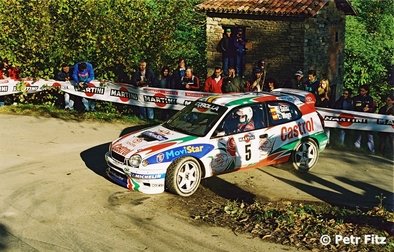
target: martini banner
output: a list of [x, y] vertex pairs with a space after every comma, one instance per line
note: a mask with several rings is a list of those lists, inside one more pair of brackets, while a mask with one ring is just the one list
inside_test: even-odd
[[[100, 81], [93, 81], [85, 86], [83, 89], [75, 88], [70, 81], [63, 82], [52, 80], [46, 80], [40, 79], [36, 81], [18, 81], [10, 79], [0, 80], [0, 96], [21, 93], [33, 93], [53, 89], [57, 89], [74, 95], [91, 99], [99, 100], [138, 106], [149, 107], [161, 109], [181, 110], [184, 106], [201, 97], [212, 95], [211, 93], [193, 91], [166, 89], [151, 87], [134, 87], [129, 84]], [[322, 108], [316, 108], [324, 120], [325, 127], [330, 128], [335, 128], [361, 130], [394, 133], [394, 116], [334, 109]]]

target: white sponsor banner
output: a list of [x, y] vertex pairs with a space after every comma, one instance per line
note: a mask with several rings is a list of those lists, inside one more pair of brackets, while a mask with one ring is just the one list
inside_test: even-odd
[[[17, 81], [9, 79], [0, 80], [0, 96], [23, 92], [32, 93], [42, 91], [52, 87], [59, 88], [65, 92], [79, 96], [92, 99], [138, 106], [150, 107], [162, 109], [168, 109], [179, 110], [193, 101], [201, 97], [212, 95], [211, 93], [193, 91], [165, 89], [152, 87], [143, 87], [139, 88], [123, 83], [118, 83], [98, 81], [92, 81], [83, 89], [76, 89], [69, 80], [64, 82], [52, 80], [22, 81]], [[376, 114], [324, 108], [317, 108], [318, 112], [322, 115], [324, 119], [325, 127], [332, 128], [354, 129], [359, 130], [387, 132], [394, 133], [394, 116]], [[278, 89], [275, 91], [287, 91], [288, 94], [292, 94], [292, 90], [284, 89]], [[295, 90], [294, 95], [300, 95]]]
[[358, 130], [373, 131], [394, 133], [394, 116], [360, 112], [345, 110], [332, 109], [324, 108], [317, 108], [317, 110], [324, 119], [325, 127], [332, 128], [353, 129]]
[[92, 81], [83, 89], [74, 87], [70, 81], [60, 82], [62, 81], [48, 80], [26, 81], [17, 81], [8, 79], [0, 81], [0, 96], [18, 93], [22, 92], [31, 93], [42, 91], [53, 87], [58, 88], [65, 92], [82, 97], [98, 100], [107, 101], [125, 104], [163, 109], [181, 110], [184, 106], [201, 97], [212, 95], [211, 93], [182, 90], [165, 89], [152, 87], [142, 87], [138, 88], [124, 83], [119, 83], [96, 81]]

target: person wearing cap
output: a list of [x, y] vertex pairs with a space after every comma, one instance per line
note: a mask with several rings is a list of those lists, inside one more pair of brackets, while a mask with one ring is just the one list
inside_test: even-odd
[[235, 59], [236, 63], [236, 69], [237, 75], [242, 76], [244, 75], [245, 55], [246, 51], [246, 46], [245, 39], [243, 33], [243, 29], [241, 28], [239, 28], [237, 32], [236, 37], [234, 43], [236, 55]]
[[220, 42], [220, 49], [222, 53], [222, 63], [223, 67], [224, 75], [228, 75], [228, 68], [230, 65], [234, 65], [235, 51], [234, 42], [232, 36], [231, 37], [232, 32], [230, 28], [226, 28], [223, 37]]
[[264, 87], [264, 85], [263, 70], [260, 68], [255, 68], [253, 72], [255, 72], [254, 73], [251, 79], [250, 79], [246, 82], [246, 86], [245, 91], [250, 92], [259, 92], [263, 91]]
[[302, 90], [305, 90], [305, 87], [303, 79], [304, 75], [302, 71], [300, 70], [298, 70], [294, 75], [294, 77], [291, 82], [291, 88]]

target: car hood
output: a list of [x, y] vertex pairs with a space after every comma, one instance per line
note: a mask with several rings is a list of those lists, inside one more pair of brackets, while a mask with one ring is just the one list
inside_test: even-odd
[[126, 158], [129, 158], [133, 155], [137, 153], [143, 157], [158, 152], [162, 151], [167, 148], [178, 143], [192, 140], [198, 137], [191, 136], [171, 130], [160, 125], [154, 127], [134, 132], [121, 137], [116, 140], [112, 142], [112, 151]]

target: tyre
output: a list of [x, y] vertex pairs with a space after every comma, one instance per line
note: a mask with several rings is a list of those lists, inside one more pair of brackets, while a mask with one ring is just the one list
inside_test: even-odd
[[201, 166], [195, 158], [191, 157], [184, 157], [178, 159], [169, 166], [171, 167], [168, 168], [165, 181], [166, 187], [169, 191], [175, 194], [185, 197], [191, 196], [198, 188], [200, 184], [201, 180]]
[[318, 147], [315, 141], [311, 139], [304, 139], [306, 140], [301, 140], [301, 141], [292, 152], [292, 164], [295, 169], [300, 172], [304, 173], [310, 171], [316, 164], [318, 160], [319, 154]]

